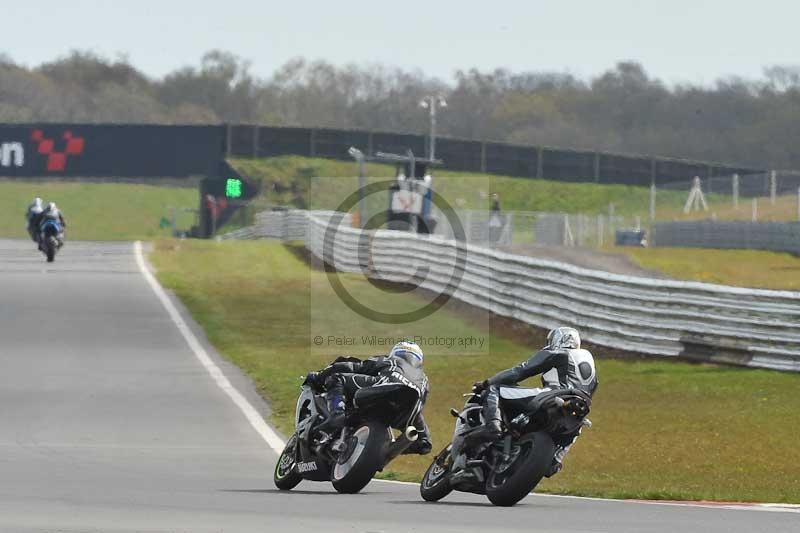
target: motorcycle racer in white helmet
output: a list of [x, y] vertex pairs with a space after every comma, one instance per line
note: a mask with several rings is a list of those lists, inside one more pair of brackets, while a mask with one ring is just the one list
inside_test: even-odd
[[[423, 369], [424, 353], [416, 343], [403, 341], [394, 345], [387, 356], [376, 356], [363, 360], [352, 357], [339, 357], [333, 363], [322, 370], [308, 375], [307, 380], [324, 386], [327, 393], [330, 416], [319, 428], [324, 429], [338, 429], [344, 424], [346, 402], [360, 389], [387, 383], [402, 383], [417, 390], [424, 405], [429, 391], [428, 380]], [[421, 413], [414, 419], [414, 425], [418, 431], [418, 438], [406, 452], [423, 455], [429, 453], [432, 447], [429, 429]]]
[[[549, 331], [547, 338], [549, 344], [515, 367], [502, 371], [489, 379], [473, 384], [473, 392], [482, 395], [484, 426], [476, 432], [478, 437], [487, 440], [495, 440], [502, 432], [500, 402], [529, 402], [531, 398], [542, 392], [560, 388], [579, 389], [591, 395], [595, 392], [598, 384], [596, 369], [592, 354], [587, 350], [581, 348], [580, 335], [576, 329], [569, 327], [559, 327]], [[562, 442], [556, 442], [556, 451], [553, 463], [547, 475], [549, 477], [560, 471], [563, 466], [563, 460], [579, 433], [568, 437]], [[543, 388], [523, 388], [517, 387], [518, 382], [541, 373]]]

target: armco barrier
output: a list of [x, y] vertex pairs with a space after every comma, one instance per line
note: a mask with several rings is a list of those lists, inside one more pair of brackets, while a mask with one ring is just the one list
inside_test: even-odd
[[[454, 298], [483, 309], [539, 327], [548, 328], [566, 324], [579, 327], [586, 340], [596, 344], [622, 350], [661, 356], [680, 356], [700, 360], [800, 372], [800, 333], [796, 326], [800, 318], [800, 292], [748, 289], [708, 284], [626, 276], [585, 269], [562, 263], [509, 254], [434, 236], [421, 236], [403, 232], [378, 230], [363, 236], [361, 231], [350, 227], [350, 219], [341, 219], [336, 231], [329, 231], [332, 216], [343, 216], [329, 212], [284, 211], [278, 216], [290, 221], [295, 236], [303, 232], [306, 248], [319, 259], [344, 272], [367, 272], [372, 278], [407, 283], [409, 274], [426, 266], [427, 277], [415, 281], [423, 288], [439, 293], [450, 289]], [[288, 223], [276, 217], [261, 220], [282, 228]], [[456, 259], [460, 247], [466, 254], [466, 260], [459, 268]], [[452, 286], [452, 272], [460, 274], [460, 282]], [[261, 229], [262, 233], [278, 234], [275, 230]], [[334, 239], [325, 246], [326, 236]]]

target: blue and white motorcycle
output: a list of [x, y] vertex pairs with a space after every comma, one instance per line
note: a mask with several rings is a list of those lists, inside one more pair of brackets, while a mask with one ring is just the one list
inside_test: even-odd
[[39, 248], [45, 255], [48, 262], [53, 262], [57, 251], [64, 245], [64, 234], [63, 227], [56, 220], [46, 219], [41, 224], [39, 230]]

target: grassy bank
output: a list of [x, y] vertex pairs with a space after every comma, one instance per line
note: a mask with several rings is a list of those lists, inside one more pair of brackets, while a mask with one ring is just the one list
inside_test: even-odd
[[[504, 209], [509, 210], [564, 212], [573, 213], [607, 213], [609, 204], [614, 203], [616, 213], [623, 215], [645, 214], [648, 208], [649, 194], [648, 188], [619, 185], [603, 185], [563, 182], [441, 170], [435, 170], [435, 189], [457, 207], [480, 209], [489, 209], [489, 194], [498, 192]], [[332, 198], [340, 198], [347, 196], [342, 191], [354, 192], [357, 187], [357, 168], [354, 163], [317, 158], [285, 156], [263, 159], [233, 159], [232, 163], [241, 171], [264, 184], [264, 199], [277, 204], [292, 204], [305, 208], [310, 199], [318, 199], [317, 208], [334, 208], [334, 204], [324, 204], [325, 194], [315, 195], [309, 190], [314, 177], [343, 178], [337, 185], [341, 188]], [[686, 194], [666, 190], [659, 198], [659, 206], [672, 212], [685, 202]], [[392, 165], [366, 164], [366, 174], [373, 178], [393, 178], [396, 172]]]
[[[641, 216], [643, 220], [649, 220], [650, 193], [648, 188], [619, 185], [600, 185], [592, 183], [572, 183], [466, 172], [435, 170], [436, 190], [460, 208], [488, 209], [490, 193], [498, 193], [505, 210], [600, 214], [608, 214], [609, 204], [614, 204], [615, 214], [627, 216]], [[264, 185], [263, 201], [306, 208], [313, 196], [309, 190], [313, 177], [344, 178], [338, 185], [341, 189], [332, 197], [343, 198], [342, 191], [355, 191], [357, 166], [352, 162], [294, 156], [283, 156], [274, 158], [251, 159], [235, 158], [231, 160], [235, 167]], [[705, 219], [713, 216], [721, 220], [751, 220], [751, 199], [741, 199], [739, 207], [733, 208], [732, 196], [725, 194], [706, 194], [709, 210], [684, 214], [682, 209], [690, 191], [659, 188], [657, 193], [656, 216], [658, 220], [684, 220]], [[774, 206], [765, 198], [758, 199], [759, 220], [792, 221], [797, 219], [797, 195], [778, 197]], [[396, 174], [392, 165], [366, 164], [366, 174], [374, 178], [392, 178]], [[318, 195], [324, 200], [313, 207], [332, 209], [336, 204], [325, 204], [325, 195]]]
[[[596, 427], [585, 432], [568, 458], [564, 472], [540, 485], [542, 491], [595, 496], [800, 502], [800, 454], [793, 422], [800, 407], [799, 375], [662, 361], [624, 361], [599, 357], [598, 368], [601, 383], [591, 417]], [[437, 449], [449, 441], [453, 422], [446, 410], [462, 403], [461, 393], [474, 381], [518, 362], [541, 340], [541, 332], [512, 330], [506, 324], [444, 309], [410, 328], [355, 319], [344, 311], [322, 272], [308, 269], [300, 249], [267, 242], [222, 242], [160, 241], [151, 257], [165, 286], [175, 291], [206, 331], [213, 345], [252, 376], [260, 392], [272, 402], [275, 425], [285, 433], [291, 432], [291, 420], [299, 384], [298, 376], [321, 367], [337, 353], [372, 354], [378, 349], [356, 342], [355, 346], [315, 345], [311, 339], [318, 334], [335, 336], [362, 333], [388, 337], [401, 336], [472, 335], [486, 339], [490, 346], [469, 356], [447, 348], [427, 347], [426, 365], [433, 388], [426, 411]], [[345, 276], [345, 286], [360, 301], [377, 308], [399, 310], [416, 305], [420, 296], [412, 294], [386, 294], [355, 277]], [[430, 458], [405, 457], [393, 463], [386, 475], [402, 479], [419, 479]]]
[[611, 250], [629, 255], [636, 263], [644, 268], [661, 272], [676, 279], [697, 281], [754, 288], [800, 290], [800, 258], [791, 254], [752, 250], [723, 250], [688, 248], [645, 248], [619, 247]]
[[[123, 240], [144, 239], [170, 235], [170, 229], [160, 227], [161, 217], [169, 217], [168, 207], [197, 209], [198, 195], [197, 189], [133, 184], [60, 182], [29, 180], [25, 181], [0, 181], [0, 237], [15, 238], [26, 238], [24, 214], [33, 197], [40, 196], [46, 202], [55, 201], [64, 213], [68, 223], [67, 238], [78, 240]], [[178, 218], [178, 226], [182, 229], [188, 229], [193, 223], [194, 215], [182, 212]]]

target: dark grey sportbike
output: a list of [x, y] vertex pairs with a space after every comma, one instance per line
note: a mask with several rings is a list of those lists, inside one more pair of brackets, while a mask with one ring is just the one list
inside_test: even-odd
[[591, 397], [579, 389], [556, 389], [544, 391], [526, 401], [501, 402], [503, 435], [492, 443], [478, 440], [472, 435], [484, 424], [480, 395], [467, 394], [468, 399], [462, 412], [451, 408], [451, 414], [457, 418], [453, 441], [465, 456], [458, 458], [453, 457], [453, 442], [435, 457], [424, 475], [420, 488], [423, 499], [437, 502], [454, 490], [485, 495], [494, 505], [511, 507], [531, 492], [550, 469], [555, 453], [555, 443], [570, 440], [582, 427], [591, 425], [587, 418], [591, 404]]
[[[387, 383], [360, 389], [346, 407], [345, 427], [334, 432], [324, 430], [323, 422], [330, 416], [323, 390], [306, 378], [302, 386], [296, 409], [296, 429], [279, 458], [274, 473], [274, 483], [280, 490], [291, 490], [304, 479], [315, 481], [331, 481], [334, 488], [341, 493], [358, 493], [381, 470], [392, 460], [407, 450], [418, 437], [418, 431], [413, 422], [423, 407], [421, 391], [412, 383]], [[399, 435], [395, 437], [392, 429], [399, 430]]]

